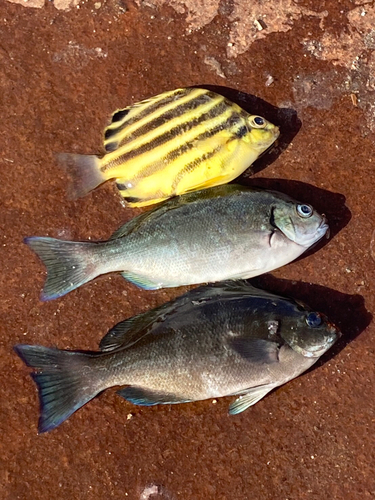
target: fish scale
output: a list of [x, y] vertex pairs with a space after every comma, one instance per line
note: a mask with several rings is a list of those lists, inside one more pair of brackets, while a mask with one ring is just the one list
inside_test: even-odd
[[[224, 130], [228, 130], [229, 135], [233, 133], [232, 129], [237, 124], [240, 119], [229, 109], [225, 109], [225, 111], [217, 116], [211, 116], [206, 120], [202, 120], [202, 117], [190, 120], [188, 128], [180, 124], [165, 131], [154, 129], [148, 134], [139, 139], [140, 145], [137, 145], [138, 140], [134, 140], [124, 146], [120, 145], [114, 154], [108, 154], [101, 169], [103, 173], [107, 172], [112, 168], [111, 163], [114, 158], [118, 158], [119, 162], [117, 166], [122, 164], [127, 163], [130, 170], [133, 163], [129, 160], [138, 161], [143, 165], [151, 166], [159, 159], [164, 160], [165, 156], [175, 150], [174, 160], [179, 157], [182, 164], [185, 160], [183, 155], [187, 150], [194, 153], [195, 147], [200, 147], [204, 148], [204, 140], [213, 136]], [[190, 143], [189, 147], [185, 152], [180, 148], [179, 137], [183, 143]], [[138, 175], [139, 169], [134, 169], [134, 177]], [[116, 177], [118, 177], [116, 169], [111, 173]], [[172, 125], [174, 121], [169, 121], [168, 126]], [[244, 125], [243, 119], [241, 124]], [[194, 141], [194, 149], [192, 146]], [[149, 152], [149, 156], [145, 155]]]
[[151, 289], [258, 276], [290, 262], [299, 256], [326, 234], [328, 227], [325, 217], [316, 212], [308, 205], [301, 204], [283, 194], [238, 186], [231, 184], [208, 189], [174, 198], [157, 207], [134, 218], [117, 231], [108, 242], [71, 242], [45, 237], [27, 237], [26, 242], [39, 256], [47, 268], [47, 278], [42, 295], [43, 301], [60, 297], [100, 275], [111, 272], [121, 272], [125, 278], [143, 288]]
[[104, 182], [111, 179], [115, 180], [120, 193], [131, 206], [144, 206], [154, 204], [179, 194], [226, 183], [234, 179], [255, 161], [278, 137], [280, 129], [263, 118], [251, 115], [234, 103], [214, 92], [198, 88], [184, 88], [164, 93], [115, 112], [109, 125], [104, 132], [104, 146], [106, 153], [102, 158], [92, 155], [59, 154], [59, 162], [68, 169], [73, 180], [70, 194], [73, 198], [84, 195]]
[[38, 346], [19, 345], [14, 348], [26, 364], [35, 370], [32, 375], [39, 389], [41, 404], [40, 432], [48, 431], [58, 426], [73, 413], [103, 390], [113, 386], [123, 387], [117, 393], [132, 403], [147, 406], [162, 404], [182, 403], [232, 395], [241, 395], [230, 406], [229, 412], [233, 414], [243, 411], [264, 397], [268, 392], [301, 374], [316, 362], [319, 357], [330, 348], [341, 334], [324, 316], [297, 302], [255, 288], [244, 282], [230, 283], [225, 282], [190, 291], [173, 301], [115, 325], [102, 340], [99, 352], [66, 351]]
[[[136, 139], [141, 138], [147, 142], [147, 135], [151, 132], [157, 135], [161, 134], [166, 130], [169, 132], [171, 137], [184, 132], [195, 126], [200, 121], [204, 121], [219, 115], [228, 107], [221, 96], [216, 96], [216, 98], [211, 98], [206, 95], [200, 96], [190, 100], [171, 109], [167, 109], [161, 108], [159, 113], [154, 117], [147, 115], [144, 119], [137, 122], [135, 117], [129, 122], [125, 120], [117, 128], [107, 128], [104, 135], [106, 139], [116, 140], [120, 147]], [[104, 142], [105, 147], [110, 140]], [[106, 137], [109, 132], [109, 138]]]

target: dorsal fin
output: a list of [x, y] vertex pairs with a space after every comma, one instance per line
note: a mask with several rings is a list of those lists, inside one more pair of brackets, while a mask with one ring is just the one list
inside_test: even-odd
[[113, 152], [118, 148], [119, 144], [116, 136], [123, 126], [124, 120], [131, 110], [133, 106], [128, 106], [127, 108], [116, 110], [112, 115], [110, 124], [105, 128], [104, 133], [104, 147], [107, 152]]
[[153, 218], [155, 219], [161, 216], [166, 212], [185, 204], [189, 202], [191, 196], [191, 201], [195, 201], [196, 197], [196, 193], [192, 193], [182, 197], [178, 196], [168, 200], [164, 203], [146, 212], [140, 214], [129, 221], [114, 232], [110, 239], [116, 239], [125, 236], [129, 234], [140, 227], [146, 220]]
[[132, 344], [135, 340], [139, 338], [138, 334], [141, 332], [148, 323], [147, 320], [148, 312], [146, 312], [123, 321], [119, 323], [109, 330], [107, 334], [104, 336], [99, 345], [100, 350], [106, 352], [122, 347], [126, 347]]
[[129, 221], [122, 226], [118, 229], [111, 235], [110, 240], [111, 240], [123, 237], [128, 235], [138, 228], [145, 220], [149, 218], [152, 212], [153, 211], [149, 211], [140, 214]]
[[140, 314], [123, 321], [117, 324], [112, 328], [108, 332], [101, 341], [99, 347], [101, 351], [109, 351], [130, 346], [144, 336], [155, 323], [163, 322], [169, 313], [175, 310], [176, 301], [171, 301], [149, 311]]
[[230, 295], [236, 295], [258, 297], [273, 299], [277, 299], [281, 298], [284, 300], [289, 300], [289, 299], [256, 287], [251, 284], [248, 280], [240, 279], [242, 280], [228, 280], [201, 286], [195, 289], [194, 288], [194, 293], [204, 296], [207, 298], [226, 297]]
[[243, 192], [254, 190], [251, 188], [246, 188], [242, 186], [232, 184], [230, 185], [224, 185], [189, 193], [169, 199], [158, 206], [150, 210], [139, 215], [128, 222], [120, 228], [112, 235], [110, 239], [115, 239], [129, 234], [146, 221], [152, 218], [154, 220], [164, 215], [165, 213], [188, 204], [191, 205], [194, 203], [204, 203], [207, 199], [220, 197], [235, 193], [241, 194]]
[[188, 292], [179, 297], [156, 308], [145, 312], [118, 323], [112, 328], [108, 332], [101, 341], [99, 346], [102, 351], [109, 351], [120, 348], [129, 346], [144, 336], [155, 323], [163, 323], [169, 316], [169, 315], [176, 312], [185, 306], [199, 305], [209, 299], [205, 292], [211, 287], [203, 286]]
[[[205, 285], [189, 291], [181, 296], [154, 309], [138, 315], [121, 322], [116, 325], [105, 335], [100, 343], [100, 349], [103, 351], [108, 351], [129, 346], [147, 334], [154, 324], [163, 322], [172, 314], [183, 311], [185, 307], [190, 311], [192, 306], [198, 307], [209, 301], [217, 299], [225, 300], [227, 298], [242, 296], [254, 296], [267, 297], [273, 299], [279, 298], [277, 296], [251, 286], [248, 282], [244, 281], [227, 281], [209, 285]], [[236, 347], [241, 350], [240, 346], [237, 342]]]

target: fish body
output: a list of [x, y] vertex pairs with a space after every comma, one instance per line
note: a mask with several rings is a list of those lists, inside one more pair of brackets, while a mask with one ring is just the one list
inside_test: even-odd
[[110, 179], [115, 179], [121, 194], [130, 206], [137, 207], [153, 204], [179, 194], [227, 183], [243, 173], [278, 137], [279, 129], [260, 116], [251, 115], [229, 100], [209, 90], [197, 88], [181, 88], [156, 96], [115, 112], [109, 125], [104, 131], [104, 146], [107, 153], [101, 158], [94, 156], [63, 154], [59, 155], [59, 162], [67, 167], [73, 176], [72, 197], [82, 196], [102, 183]]
[[52, 238], [40, 237], [27, 238], [26, 242], [39, 256], [47, 268], [47, 278], [41, 300], [50, 300], [61, 296], [102, 274], [118, 270], [127, 279], [142, 288], [151, 289], [253, 277], [282, 266], [294, 260], [326, 234], [328, 227], [325, 217], [318, 214], [309, 205], [301, 204], [282, 194], [232, 185], [225, 185], [189, 194], [167, 201], [162, 205], [133, 219], [121, 228], [106, 242], [68, 242]]
[[330, 348], [340, 335], [339, 331], [322, 315], [299, 303], [252, 287], [242, 281], [198, 288], [163, 306], [120, 323], [110, 330], [100, 344], [101, 352], [64, 351], [37, 346], [16, 345], [16, 351], [28, 365], [37, 370], [33, 377], [39, 388], [42, 410], [39, 428], [42, 433], [56, 427], [80, 407], [100, 392], [112, 386], [126, 386], [119, 390], [120, 395], [135, 404], [144, 406], [189, 402], [231, 395], [240, 395], [230, 407], [230, 414], [239, 413], [258, 401], [273, 389], [296, 377], [315, 363], [320, 356]]

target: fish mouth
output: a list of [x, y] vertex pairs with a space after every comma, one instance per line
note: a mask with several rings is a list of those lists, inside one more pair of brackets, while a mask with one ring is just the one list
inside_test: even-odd
[[328, 351], [332, 346], [342, 335], [341, 331], [333, 324], [327, 321], [327, 335], [324, 341], [324, 343], [310, 348], [310, 350], [305, 350], [307, 349], [300, 348], [300, 352], [304, 357], [311, 358], [318, 358]]
[[324, 235], [328, 240], [330, 233], [330, 231], [328, 223], [324, 222], [322, 222], [318, 228], [317, 232], [319, 235], [319, 239], [316, 241], [319, 241]]
[[308, 247], [309, 249], [313, 248], [326, 234], [326, 238], [328, 239], [330, 235], [330, 230], [327, 219], [324, 214], [323, 216], [322, 214], [322, 220], [317, 228], [314, 233], [310, 238], [305, 240], [301, 246]]
[[277, 126], [275, 125], [271, 128], [266, 129], [271, 132], [272, 132], [274, 139], [275, 142], [279, 137], [280, 135], [280, 128]]
[[323, 233], [323, 235], [326, 234], [327, 230], [329, 230], [329, 227], [327, 218], [324, 213], [321, 216], [321, 221], [317, 229], [317, 232]]
[[328, 223], [327, 216], [326, 218], [325, 214], [322, 214], [322, 221], [318, 229], [318, 231], [321, 227], [325, 231], [323, 235], [325, 234], [327, 240], [330, 236], [330, 229]]
[[322, 236], [326, 235], [327, 239], [328, 239], [330, 235], [330, 231], [327, 218], [325, 214], [321, 214], [322, 220], [317, 230], [318, 232], [322, 232], [323, 233]]
[[327, 320], [327, 325], [330, 336], [331, 334], [332, 343], [333, 343], [339, 339], [342, 335], [342, 333], [338, 327], [332, 323], [328, 321]]
[[[278, 145], [278, 139], [280, 135], [280, 131], [279, 127], [275, 126], [271, 127], [265, 129], [265, 131], [273, 135], [270, 139], [262, 141], [259, 142], [258, 147], [261, 151], [257, 159], [261, 157], [266, 154]], [[266, 149], [262, 149], [266, 147]]]
[[304, 357], [309, 358], [318, 358], [323, 354], [329, 349], [330, 345], [329, 347], [323, 346], [320, 347], [313, 351], [308, 351], [304, 349], [301, 349], [301, 353]]

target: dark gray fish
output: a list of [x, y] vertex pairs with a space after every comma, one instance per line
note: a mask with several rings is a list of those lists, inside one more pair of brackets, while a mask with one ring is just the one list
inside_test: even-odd
[[26, 237], [26, 243], [36, 252], [47, 268], [47, 278], [41, 300], [51, 300], [62, 296], [102, 274], [117, 271], [122, 272], [124, 277], [142, 288], [151, 289], [253, 277], [280, 267], [294, 260], [324, 236], [329, 228], [325, 218], [319, 214], [309, 205], [300, 203], [283, 194], [233, 185], [225, 185], [173, 198], [152, 211], [141, 214], [116, 231], [110, 240], [105, 242], [74, 242], [45, 237]]
[[36, 370], [32, 375], [38, 387], [41, 403], [40, 432], [48, 431], [58, 426], [73, 413], [103, 390], [113, 386], [126, 386], [117, 393], [132, 403], [145, 406], [188, 402], [231, 395], [239, 396], [230, 406], [229, 413], [234, 414], [241, 412], [257, 402], [273, 389], [296, 377], [314, 364], [320, 356], [328, 350], [340, 336], [340, 332], [322, 315], [297, 302], [252, 287], [241, 281], [198, 288], [165, 305], [117, 324], [100, 342], [100, 352], [68, 351], [37, 346], [21, 345], [15, 346], [16, 351], [26, 364]]

